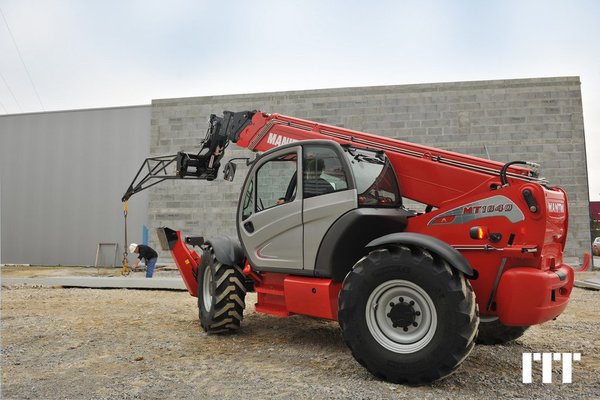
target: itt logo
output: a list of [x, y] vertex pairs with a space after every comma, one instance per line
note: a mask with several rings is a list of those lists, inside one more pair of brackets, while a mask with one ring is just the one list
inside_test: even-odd
[[581, 361], [581, 353], [523, 353], [522, 358], [522, 383], [532, 383], [533, 379], [532, 366], [533, 361], [542, 361], [542, 383], [552, 383], [552, 367], [553, 361], [562, 361], [562, 383], [572, 383], [572, 367], [573, 361]]

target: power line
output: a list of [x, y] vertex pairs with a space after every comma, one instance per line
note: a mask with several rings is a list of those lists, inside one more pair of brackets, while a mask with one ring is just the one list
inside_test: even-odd
[[2, 102], [0, 100], [0, 105], [2, 109], [3, 109], [5, 114], [9, 113], [8, 112], [6, 108]]
[[17, 51], [20, 60], [25, 70], [35, 93], [43, 111], [45, 111], [44, 105], [40, 97], [36, 87], [32, 79], [29, 71], [21, 55], [21, 53], [7, 21], [0, 7], [0, 13], [5, 23], [14, 45]]
[[21, 106], [13, 92], [8, 83], [1, 72], [0, 71], [0, 76], [2, 79], [12, 97], [15, 102], [19, 108], [20, 111], [23, 112], [23, 110]]

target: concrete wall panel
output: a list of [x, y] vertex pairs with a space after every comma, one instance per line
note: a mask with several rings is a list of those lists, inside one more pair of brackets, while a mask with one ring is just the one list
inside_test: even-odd
[[[121, 197], [141, 162], [149, 154], [150, 106], [0, 116], [0, 130], [1, 234], [1, 262], [49, 265], [94, 265], [97, 244], [101, 242], [119, 242], [118, 264], [122, 258], [124, 234]], [[142, 225], [147, 222], [147, 193], [141, 193], [130, 200], [129, 226], [130, 240], [142, 241]], [[104, 258], [109, 264], [108, 251]]]

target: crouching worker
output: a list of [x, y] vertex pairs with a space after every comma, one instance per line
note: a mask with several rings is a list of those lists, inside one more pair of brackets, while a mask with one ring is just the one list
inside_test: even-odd
[[135, 262], [132, 266], [132, 270], [136, 270], [137, 267], [141, 260], [144, 259], [146, 266], [146, 278], [152, 278], [154, 270], [158, 255], [156, 251], [147, 245], [131, 243], [129, 246], [130, 253], [135, 253], [139, 254]]

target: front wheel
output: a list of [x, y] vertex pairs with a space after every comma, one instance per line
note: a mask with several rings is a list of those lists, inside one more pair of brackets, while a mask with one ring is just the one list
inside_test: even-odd
[[238, 330], [243, 318], [243, 311], [245, 307], [245, 299], [246, 289], [244, 283], [245, 279], [242, 271], [237, 265], [225, 265], [217, 260], [213, 251], [210, 246], [203, 254], [203, 262], [199, 265], [197, 273], [199, 318], [203, 329], [208, 333], [230, 333]]
[[452, 373], [468, 355], [473, 348], [479, 320], [475, 298], [472, 288], [461, 272], [454, 270], [442, 259], [419, 247], [394, 246], [389, 248], [375, 250], [359, 261], [345, 279], [339, 299], [339, 320], [344, 339], [356, 360], [376, 376], [388, 381], [398, 383], [422, 384], [434, 381]]

